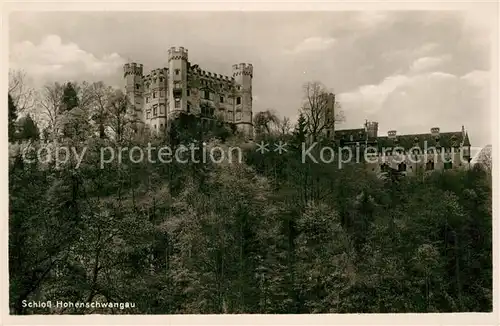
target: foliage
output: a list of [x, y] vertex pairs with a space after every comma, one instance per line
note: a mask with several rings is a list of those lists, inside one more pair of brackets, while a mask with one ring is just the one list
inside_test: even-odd
[[12, 97], [9, 92], [8, 97], [8, 138], [11, 142], [15, 140], [15, 136], [16, 128], [15, 123], [17, 119], [18, 115], [17, 112], [17, 108], [13, 101]]
[[[243, 143], [231, 129], [216, 119], [197, 119], [190, 115], [182, 115], [171, 123], [166, 134], [152, 134], [138, 127], [124, 93], [112, 91], [103, 84], [85, 84], [75, 88], [79, 105], [58, 115], [56, 121], [67, 131], [64, 137], [52, 134], [62, 146], [71, 146], [80, 154], [85, 147], [85, 157], [78, 169], [74, 158], [61, 165], [41, 161], [14, 151], [9, 161], [9, 252], [10, 306], [12, 314], [83, 313], [133, 313], [156, 314], [198, 313], [347, 313], [492, 311], [492, 177], [479, 165], [467, 170], [447, 170], [420, 178], [403, 178], [397, 182], [378, 179], [360, 165], [347, 165], [340, 170], [335, 164], [301, 162], [301, 145], [307, 134], [307, 118], [302, 114], [293, 133], [262, 133], [256, 140], [291, 143], [287, 152], [256, 153], [253, 143]], [[206, 146], [206, 152], [217, 146], [226, 151], [235, 146], [243, 149], [243, 161], [202, 162], [200, 151], [188, 162], [135, 161], [126, 152], [120, 159], [101, 166], [101, 149], [140, 148], [168, 146], [173, 150], [192, 143]], [[92, 302], [136, 302], [136, 308], [123, 310], [83, 308], [48, 310], [23, 308], [22, 300]], [[33, 153], [49, 144], [34, 137], [23, 149]], [[48, 94], [62, 94], [62, 86], [52, 85]], [[58, 108], [63, 101], [53, 97], [50, 108]]]

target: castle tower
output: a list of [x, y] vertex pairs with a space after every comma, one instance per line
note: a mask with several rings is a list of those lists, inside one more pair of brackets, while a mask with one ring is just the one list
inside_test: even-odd
[[373, 139], [378, 137], [378, 123], [376, 122], [371, 121], [367, 121], [365, 125], [366, 130], [368, 138]]
[[175, 117], [181, 112], [187, 112], [187, 91], [188, 57], [188, 50], [181, 47], [178, 48], [172, 47], [168, 50], [168, 93], [169, 102], [168, 103], [168, 111], [169, 117]]
[[143, 65], [132, 62], [124, 65], [124, 70], [125, 88], [126, 94], [131, 104], [135, 111], [129, 113], [136, 116], [135, 117], [141, 121], [143, 121], [143, 109], [144, 101], [143, 94], [144, 90], [143, 81]]
[[235, 116], [234, 121], [237, 128], [249, 137], [253, 139], [252, 106], [252, 88], [253, 68], [252, 64], [239, 63], [232, 66], [233, 76], [235, 82], [236, 90], [235, 98], [233, 99], [235, 104]]

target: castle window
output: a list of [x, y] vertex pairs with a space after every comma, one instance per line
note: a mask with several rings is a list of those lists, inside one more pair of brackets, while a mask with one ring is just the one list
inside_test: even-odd
[[160, 98], [164, 98], [165, 97], [165, 93], [162, 89], [160, 92]]
[[160, 83], [163, 83], [164, 79], [163, 77], [160, 77]]
[[241, 97], [237, 97], [236, 102], [237, 105], [241, 104]]
[[220, 103], [224, 103], [224, 97], [222, 96], [220, 96]]
[[189, 113], [191, 110], [191, 106], [188, 102], [187, 107], [187, 112]]
[[156, 98], [156, 91], [154, 91], [153, 94], [153, 98]]
[[151, 113], [149, 109], [147, 112], [146, 110], [146, 118], [149, 119], [150, 119], [150, 113]]
[[158, 105], [154, 105], [153, 108], [153, 116], [156, 117], [157, 115], [157, 109]]
[[187, 96], [190, 96], [190, 89], [187, 89], [186, 93], [187, 91]]
[[146, 97], [146, 103], [150, 102], [149, 101], [149, 97]]
[[136, 89], [139, 90], [140, 88], [140, 84], [136, 84]]
[[175, 100], [175, 108], [180, 108], [180, 100], [181, 99], [177, 98]]
[[241, 86], [237, 86], [237, 89], [238, 91], [241, 90]]
[[175, 69], [175, 74], [178, 75], [179, 75], [180, 71], [180, 69]]
[[163, 129], [163, 124], [164, 123], [160, 124], [160, 129]]
[[209, 100], [210, 98], [210, 92], [208, 90], [204, 90], [204, 99]]
[[330, 138], [331, 135], [331, 131], [329, 130], [328, 129], [326, 134], [327, 138]]

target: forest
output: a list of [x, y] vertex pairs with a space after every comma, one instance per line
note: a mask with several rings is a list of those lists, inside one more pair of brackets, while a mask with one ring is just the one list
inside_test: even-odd
[[[52, 83], [37, 91], [37, 98], [14, 84], [9, 89], [9, 295], [11, 314], [249, 314], [460, 312], [492, 312], [492, 188], [491, 171], [485, 162], [476, 163], [468, 169], [439, 171], [415, 177], [381, 179], [365, 170], [363, 164], [337, 165], [301, 161], [300, 144], [307, 141], [309, 132], [315, 138], [324, 126], [311, 126], [311, 108], [305, 109], [294, 127], [288, 119], [279, 119], [270, 111], [255, 113], [255, 141], [285, 142], [290, 145], [285, 153], [255, 151], [254, 145], [221, 121], [206, 125], [196, 118], [182, 117], [160, 133], [152, 133], [138, 124], [123, 93], [101, 83]], [[174, 148], [194, 141], [221, 147], [240, 146], [244, 153], [242, 162], [203, 163], [195, 162], [162, 164], [124, 160], [100, 166], [100, 147], [168, 145]], [[76, 168], [74, 159], [60, 165], [26, 156], [52, 142], [86, 151], [85, 160]], [[134, 302], [134, 308], [73, 308], [31, 309], [22, 304], [26, 301], [114, 302]]]

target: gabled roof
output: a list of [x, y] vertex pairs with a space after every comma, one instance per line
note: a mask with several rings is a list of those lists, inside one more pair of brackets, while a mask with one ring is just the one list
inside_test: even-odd
[[443, 148], [460, 147], [462, 140], [462, 132], [447, 132], [445, 133], [441, 133], [436, 137], [429, 133], [421, 134], [399, 135], [392, 139], [386, 136], [380, 137], [377, 138], [377, 144], [379, 148], [386, 147], [386, 148], [393, 147], [401, 147], [405, 149], [409, 149], [415, 147], [424, 148], [425, 143], [427, 147], [445, 147]]

